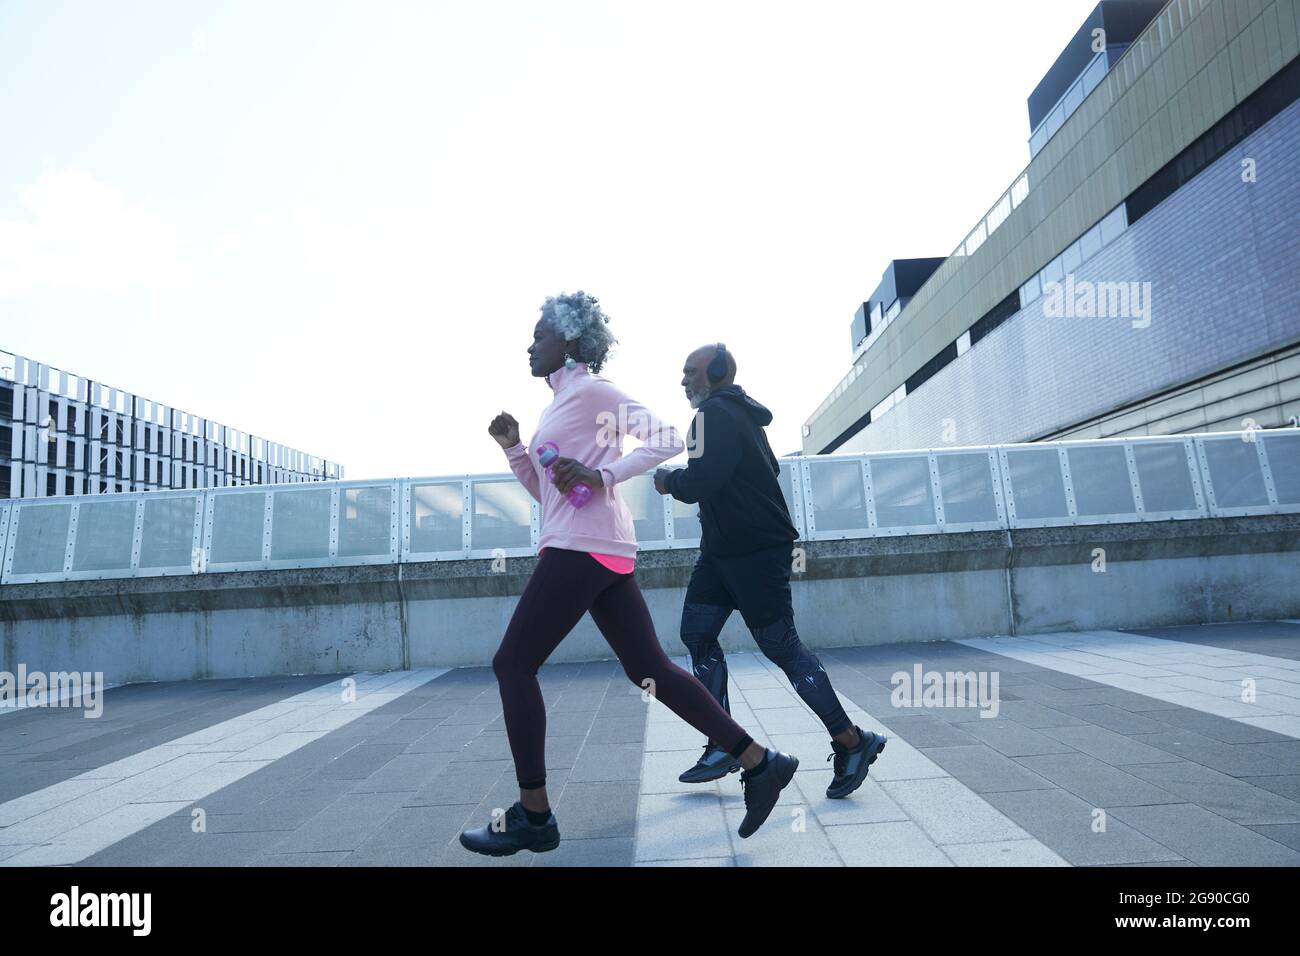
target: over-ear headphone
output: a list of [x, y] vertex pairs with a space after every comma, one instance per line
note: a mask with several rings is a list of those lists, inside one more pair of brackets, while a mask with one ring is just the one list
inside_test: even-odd
[[716, 383], [724, 379], [728, 372], [728, 364], [726, 358], [726, 346], [720, 342], [716, 344], [716, 354], [707, 367], [706, 372], [708, 378], [711, 383]]

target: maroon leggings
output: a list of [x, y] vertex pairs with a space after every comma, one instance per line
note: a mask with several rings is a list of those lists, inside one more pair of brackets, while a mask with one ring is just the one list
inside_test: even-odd
[[535, 789], [545, 785], [545, 706], [536, 675], [545, 660], [587, 611], [621, 662], [627, 676], [692, 726], [737, 757], [753, 741], [694, 676], [672, 663], [661, 648], [646, 604], [632, 574], [621, 575], [603, 566], [587, 553], [547, 547], [524, 590], [493, 662], [503, 704], [505, 723], [521, 789]]

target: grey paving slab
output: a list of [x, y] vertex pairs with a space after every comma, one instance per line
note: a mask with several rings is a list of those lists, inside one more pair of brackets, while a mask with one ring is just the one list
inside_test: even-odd
[[950, 778], [882, 782], [881, 787], [898, 806], [940, 846], [952, 843], [989, 842], [1027, 838], [1028, 834], [985, 800], [955, 779]]
[[1169, 728], [1191, 731], [1219, 742], [1228, 744], [1270, 742], [1284, 740], [1284, 736], [1271, 731], [1217, 715], [1182, 707], [1174, 707], [1151, 712], [1143, 715], [1164, 726], [1158, 732], [1167, 732]]
[[382, 734], [377, 735], [373, 743], [384, 744], [406, 744], [418, 739], [442, 723], [442, 718], [423, 717], [419, 718], [413, 718], [408, 716], [395, 721], [389, 724]]
[[[548, 736], [577, 736], [584, 737], [592, 730], [596, 711], [575, 711], [560, 713], [549, 712], [546, 716], [546, 728]], [[504, 718], [498, 718], [487, 726], [486, 731], [505, 732]]]
[[221, 867], [246, 865], [258, 856], [264, 855], [267, 849], [279, 839], [280, 834], [264, 832], [209, 832], [191, 833], [179, 842], [178, 846], [153, 865], [166, 866]]
[[513, 765], [510, 760], [449, 763], [446, 768], [412, 796], [408, 797], [405, 805], [415, 806], [426, 805], [477, 803], [488, 789], [497, 783], [503, 774], [511, 772]]
[[1300, 851], [1300, 824], [1292, 823], [1285, 823], [1281, 824], [1273, 824], [1251, 825], [1247, 827], [1262, 836], [1280, 843], [1294, 850]]
[[1300, 774], [1286, 774], [1282, 775], [1256, 776], [1242, 776], [1238, 778], [1243, 781], [1293, 801], [1300, 802]]
[[[321, 772], [335, 753], [335, 748], [321, 743], [333, 735], [327, 734], [293, 754], [270, 763], [247, 760], [218, 764], [187, 779], [204, 778], [213, 787], [206, 793], [198, 785], [174, 813], [152, 822], [133, 808], [154, 806], [163, 811], [169, 804], [138, 803], [116, 811], [118, 831], [99, 826], [98, 845], [87, 839], [84, 859], [90, 866], [118, 860], [125, 865], [159, 865], [175, 856], [168, 846], [193, 847], [193, 836], [230, 836], [230, 840], [214, 840], [201, 846], [236, 848], [277, 842], [291, 836], [347, 794], [357, 781]], [[402, 705], [402, 694], [419, 690], [430, 675], [399, 673], [387, 675], [364, 675], [358, 682], [358, 700], [379, 708]], [[337, 706], [330, 693], [322, 696], [314, 691], [263, 708], [261, 727], [282, 723], [276, 713], [308, 720]], [[144, 771], [124, 782], [134, 785], [132, 800], [160, 800], [163, 794], [184, 790], [178, 785], [164, 786], [153, 795], [135, 793], [140, 782], [156, 771]], [[156, 767], [159, 773], [192, 757], [225, 761], [232, 755], [193, 753]], [[228, 766], [245, 767], [249, 775], [225, 786], [218, 785]], [[315, 749], [316, 769], [306, 769], [295, 761], [307, 747]], [[189, 826], [194, 812], [203, 813], [207, 830], [196, 834]], [[204, 850], [200, 853], [216, 853], [234, 864], [242, 849]], [[342, 743], [344, 752], [357, 747], [357, 738], [351, 735]], [[356, 796], [360, 804], [382, 798], [374, 794]], [[113, 785], [107, 781], [102, 793], [109, 793]], [[409, 793], [396, 793], [394, 799], [404, 799]], [[136, 760], [138, 772], [147, 764]], [[138, 817], [132, 827], [132, 812]], [[200, 733], [198, 739], [211, 739]]]
[[[450, 852], [450, 845], [435, 845], [430, 842], [403, 846], [368, 847], [341, 854], [334, 865], [342, 867], [427, 867], [444, 865], [442, 856]], [[261, 858], [254, 861], [254, 865], [260, 864]], [[455, 847], [463, 852], [463, 848]]]
[[716, 793], [707, 790], [684, 794], [640, 794], [637, 815], [636, 860], [638, 864], [650, 861], [704, 859], [723, 857], [732, 858], [733, 851], [722, 805]]
[[952, 860], [940, 850], [916, 823], [908, 821], [848, 825], [827, 827], [823, 832], [846, 866], [905, 866], [910, 867], [953, 866]]
[[337, 795], [348, 790], [349, 782], [341, 780], [328, 781], [325, 785], [318, 779], [312, 779], [316, 769], [298, 764], [288, 764], [283, 761], [274, 761], [249, 776], [202, 799], [201, 806], [210, 814], [233, 813], [245, 813], [269, 800], [291, 792], [319, 789]]
[[1194, 804], [1240, 824], [1287, 824], [1300, 823], [1300, 803], [1192, 761], [1131, 766], [1125, 768], [1129, 773], [1147, 780], [1187, 802]]
[[496, 732], [484, 730], [470, 739], [461, 750], [454, 752], [452, 759], [456, 761], [483, 760], [499, 761], [512, 758], [508, 738], [504, 731]]
[[1111, 816], [1149, 836], [1189, 860], [1202, 866], [1300, 866], [1300, 852], [1279, 843], [1200, 807], [1187, 803], [1167, 806], [1125, 807], [1111, 810]]
[[1078, 724], [1084, 723], [1100, 727], [1118, 733], [1129, 735], [1164, 732], [1170, 725], [1163, 720], [1164, 711], [1143, 714], [1104, 704], [1071, 705], [1063, 704], [1060, 712], [1076, 719], [1070, 723]]
[[1016, 759], [1028, 769], [1092, 805], [1105, 808], [1109, 807], [1183, 802], [1183, 798], [1149, 781], [1082, 753], [1016, 757]]
[[480, 733], [482, 728], [472, 725], [439, 725], [405, 746], [403, 751], [411, 753], [459, 752], [464, 749], [469, 742]]
[[334, 777], [347, 780], [362, 780], [374, 773], [403, 752], [404, 745], [399, 743], [389, 744], [377, 744], [365, 743], [351, 748], [322, 767], [319, 772], [322, 777]]
[[549, 772], [561, 769], [572, 769], [582, 748], [590, 742], [589, 738], [578, 736], [554, 736], [548, 735], [545, 746], [545, 764]]
[[1000, 705], [997, 716], [1014, 722], [1031, 729], [1085, 724], [1086, 721], [1080, 717], [1035, 700], [1023, 700], [1005, 701]]
[[1177, 626], [1153, 628], [1125, 629], [1125, 633], [1131, 633], [1157, 638], [1300, 660], [1300, 625], [1279, 621], [1275, 622], [1248, 622]]
[[960, 867], [1063, 867], [1069, 865], [1065, 860], [1035, 839], [1018, 839], [984, 843], [952, 844], [943, 847], [944, 852]]
[[345, 793], [298, 827], [269, 845], [267, 850], [274, 853], [354, 850], [371, 837], [400, 806], [407, 795], [402, 793], [381, 793], [363, 794]]
[[880, 783], [869, 777], [849, 799], [833, 799], [826, 797], [826, 790], [832, 779], [832, 772], [828, 770], [805, 770], [801, 767], [793, 780], [802, 798], [792, 801], [782, 800], [782, 804], [806, 806], [820, 826], [825, 827], [852, 824], [907, 821], [911, 817], [886, 792]]
[[592, 722], [586, 739], [591, 743], [639, 743], [643, 740], [646, 722], [645, 713], [641, 712], [635, 716], [619, 717], [600, 717]]
[[416, 792], [444, 770], [454, 755], [446, 753], [424, 754], [399, 753], [369, 776], [357, 781], [351, 789], [355, 792], [409, 791]]
[[442, 845], [458, 835], [467, 825], [475, 805], [439, 805], [435, 806], [397, 806], [386, 819], [357, 845], [353, 852], [366, 852], [380, 848]]
[[531, 864], [536, 867], [631, 867], [634, 863], [634, 841], [632, 837], [572, 838], [566, 835], [562, 840], [560, 846], [553, 851], [535, 855]]
[[626, 718], [645, 719], [649, 708], [647, 703], [641, 700], [639, 694], [626, 698], [607, 698], [600, 706], [596, 713], [599, 719]]
[[639, 867], [657, 867], [661, 868], [672, 867], [734, 867], [735, 863], [734, 858], [729, 856], [706, 859], [670, 860], [639, 862], [633, 864]]
[[639, 743], [588, 743], [582, 750], [573, 766], [570, 779], [579, 782], [634, 781], [639, 780], [643, 749]]
[[60, 866], [78, 864], [99, 850], [129, 837], [184, 807], [183, 803], [122, 804], [112, 808], [91, 820], [63, 831], [47, 840], [35, 844], [3, 861], [6, 866]]
[[340, 865], [350, 855], [344, 851], [326, 851], [313, 853], [265, 854], [251, 859], [244, 865], [253, 866], [306, 867], [327, 867]]
[[1182, 859], [1180, 855], [1122, 820], [1114, 819], [1114, 813], [1109, 813], [1104, 832], [1095, 832], [1094, 806], [1065, 791], [1059, 790], [1032, 790], [986, 794], [985, 798], [1021, 827], [1073, 865], [1122, 864], [1126, 865]]
[[[1083, 677], [1065, 673], [1049, 670], [1040, 666], [1036, 666], [1033, 672], [1036, 684], [1047, 685], [1042, 694], [1048, 696], [1055, 694], [1057, 700], [1065, 700], [1058, 692], [1064, 690], [1094, 690], [1098, 688], [1098, 684]], [[1024, 685], [1020, 690], [1020, 694], [1028, 696], [1033, 685]]]
[[286, 791], [247, 808], [245, 812], [238, 814], [238, 819], [231, 818], [228, 825], [231, 829], [252, 830], [294, 830], [348, 792], [349, 782], [340, 780]]
[[1293, 775], [1300, 771], [1300, 753], [1292, 749], [1278, 749], [1280, 745], [1265, 743], [1226, 744], [1192, 732], [1176, 730], [1168, 733], [1143, 735], [1141, 739], [1146, 744], [1191, 761], [1199, 763], [1235, 777], [1281, 775]]
[[577, 711], [589, 712], [597, 710], [601, 705], [604, 694], [592, 694], [588, 693], [576, 694], [564, 693], [555, 702], [548, 705], [548, 712], [561, 713]]
[[737, 831], [745, 815], [743, 805], [725, 810], [726, 825], [731, 836], [736, 866], [826, 867], [843, 865], [841, 858], [820, 824], [811, 817], [804, 806], [785, 807], [777, 806], [759, 831], [747, 839], [740, 839]]
[[1177, 759], [1167, 752], [1143, 743], [1141, 738], [1132, 737], [1096, 726], [1086, 725], [1049, 728], [1042, 729], [1042, 733], [1072, 748], [1113, 766], [1142, 763], [1153, 763]]
[[994, 720], [983, 719], [963, 724], [961, 729], [981, 742], [1007, 756], [1014, 757], [1027, 755], [1070, 752], [1075, 748], [1047, 734], [1049, 727], [1041, 731], [1025, 727], [1011, 720], [999, 718]]
[[897, 716], [890, 714], [888, 718], [891, 731], [898, 735], [905, 737], [912, 746], [919, 748], [957, 747], [975, 744], [979, 741], [955, 725], [934, 716]]
[[32, 708], [0, 716], [0, 753], [22, 757], [5, 763], [5, 772], [0, 778], [0, 803], [74, 777], [81, 773], [176, 740], [200, 728], [248, 714], [271, 703], [339, 679], [338, 675], [313, 675], [307, 676], [173, 682], [117, 687], [103, 691], [103, 717], [86, 719], [81, 711], [64, 708]]
[[638, 784], [634, 781], [602, 782], [584, 782], [570, 779], [552, 805], [564, 839], [572, 838], [583, 839], [630, 838], [635, 837]]
[[494, 703], [473, 703], [457, 709], [444, 720], [444, 726], [469, 725], [482, 728], [501, 714], [501, 706], [499, 701]]
[[[266, 760], [247, 760], [260, 744], [295, 727], [327, 710], [345, 713], [352, 720], [437, 676], [432, 671], [390, 675], [358, 675], [358, 701], [349, 705], [332, 686], [314, 687], [242, 717], [216, 724], [208, 731], [192, 734], [146, 750], [65, 782], [69, 787], [98, 782], [99, 788], [59, 802], [48, 800], [62, 785], [0, 805], [0, 815], [8, 821], [1, 838], [5, 843], [26, 842], [23, 835], [30, 834], [39, 845], [35, 850], [9, 858], [10, 865], [64, 862], [77, 862], [163, 820], [170, 811], [216, 794], [225, 786], [266, 766]], [[231, 754], [232, 745], [251, 749]], [[220, 753], [212, 741], [223, 741]]]
[[[183, 810], [166, 817], [127, 840], [121, 841], [87, 857], [77, 865], [92, 866], [156, 866], [190, 838], [193, 832], [193, 819], [188, 811]], [[209, 823], [214, 819], [214, 815], [208, 815]]]
[[[899, 713], [929, 713], [946, 722], [960, 727], [965, 724], [980, 720], [997, 719], [982, 716], [980, 709], [971, 707], [936, 708], [927, 712], [914, 709], [910, 711], [901, 709], [894, 712]], [[884, 711], [873, 711], [864, 700], [860, 705], [872, 713], [880, 713]]]
[[1036, 789], [1052, 789], [1057, 785], [1032, 771], [1023, 764], [983, 744], [977, 744], [972, 746], [960, 747], [924, 748], [922, 753], [969, 788], [978, 793]]
[[1155, 863], [1149, 862], [1122, 864], [1100, 864], [1097, 866], [1110, 867], [1137, 868], [1195, 867], [1197, 864], [1181, 859]]

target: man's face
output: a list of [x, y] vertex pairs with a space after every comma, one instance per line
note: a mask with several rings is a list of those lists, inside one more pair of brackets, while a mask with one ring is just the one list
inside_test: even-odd
[[688, 401], [693, 409], [698, 407], [710, 395], [710, 385], [707, 375], [707, 367], [714, 354], [714, 349], [701, 349], [690, 354], [684, 365], [682, 383]]

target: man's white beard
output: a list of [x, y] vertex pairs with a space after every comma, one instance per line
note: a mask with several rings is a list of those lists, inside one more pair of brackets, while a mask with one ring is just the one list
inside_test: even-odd
[[709, 392], [707, 389], [701, 393], [692, 391], [688, 399], [691, 409], [697, 409], [709, 396]]

